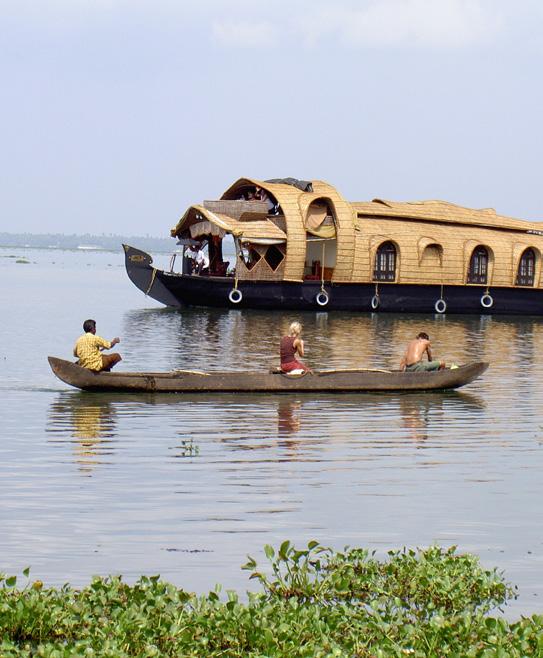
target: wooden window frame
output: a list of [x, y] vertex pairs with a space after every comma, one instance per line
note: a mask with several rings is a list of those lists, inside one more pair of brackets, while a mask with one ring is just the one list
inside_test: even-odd
[[482, 245], [479, 245], [473, 249], [470, 259], [467, 276], [467, 284], [481, 284], [486, 285], [488, 281], [490, 258], [489, 249]]
[[533, 248], [530, 247], [524, 250], [519, 260], [515, 285], [525, 287], [534, 287], [535, 280], [536, 255]]
[[397, 257], [397, 249], [395, 244], [391, 241], [387, 241], [380, 244], [376, 251], [375, 258], [373, 276], [373, 281], [394, 282], [396, 279]]

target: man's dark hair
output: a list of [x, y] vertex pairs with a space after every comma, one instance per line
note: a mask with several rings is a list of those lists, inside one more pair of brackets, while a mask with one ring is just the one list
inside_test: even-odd
[[417, 336], [417, 338], [428, 340], [429, 340], [429, 338], [428, 334], [424, 332], [420, 332]]
[[93, 319], [89, 319], [83, 322], [83, 329], [85, 333], [88, 333], [92, 331], [96, 327], [96, 323]]

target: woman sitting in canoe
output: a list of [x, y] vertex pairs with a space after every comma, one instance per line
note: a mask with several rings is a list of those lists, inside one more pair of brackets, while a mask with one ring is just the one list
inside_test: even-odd
[[288, 336], [284, 336], [281, 340], [280, 347], [281, 371], [285, 373], [291, 372], [295, 370], [310, 371], [309, 367], [297, 360], [297, 356], [304, 357], [304, 343], [300, 336], [302, 329], [300, 322], [294, 322], [290, 324]]

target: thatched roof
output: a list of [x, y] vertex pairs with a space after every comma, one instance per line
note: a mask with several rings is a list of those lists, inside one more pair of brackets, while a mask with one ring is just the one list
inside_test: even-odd
[[285, 233], [271, 221], [265, 218], [259, 220], [244, 222], [223, 214], [214, 212], [200, 205], [192, 205], [185, 213], [176, 226], [172, 230], [172, 236], [178, 236], [185, 231], [190, 231], [192, 237], [210, 233], [223, 234], [227, 232], [239, 238], [248, 240], [255, 239], [264, 239], [276, 241], [286, 241], [287, 237]]
[[536, 222], [530, 222], [497, 214], [493, 208], [477, 209], [472, 209], [451, 203], [436, 200], [405, 202], [398, 202], [379, 199], [374, 199], [370, 202], [353, 202], [351, 205], [360, 217], [366, 216], [381, 217], [408, 218], [420, 221], [432, 221], [513, 230], [527, 231], [531, 230], [540, 232], [543, 226]]

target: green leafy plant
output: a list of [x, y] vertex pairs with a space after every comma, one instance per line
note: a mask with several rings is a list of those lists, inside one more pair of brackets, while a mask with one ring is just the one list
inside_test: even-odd
[[50, 588], [29, 579], [29, 569], [23, 572], [27, 584], [18, 588], [18, 578], [0, 574], [0, 655], [5, 658], [39, 656], [55, 658], [96, 656], [122, 658], [129, 656], [262, 658], [266, 657], [299, 658], [349, 657], [354, 658], [416, 656], [489, 658], [543, 655], [543, 617], [537, 615], [514, 622], [490, 615], [516, 593], [498, 571], [483, 569], [476, 557], [435, 546], [422, 550], [391, 551], [383, 561], [367, 550], [357, 548], [336, 552], [313, 541], [300, 550], [286, 540], [276, 549], [266, 545], [264, 552], [269, 562], [262, 570], [252, 557], [244, 567], [261, 585], [261, 591], [246, 594], [242, 600], [235, 591], [222, 594], [220, 587], [200, 597], [152, 576], [144, 576], [130, 586], [119, 577], [95, 578], [80, 591], [69, 586]]

